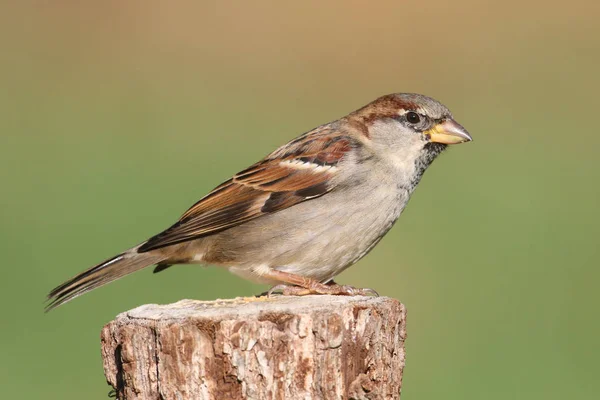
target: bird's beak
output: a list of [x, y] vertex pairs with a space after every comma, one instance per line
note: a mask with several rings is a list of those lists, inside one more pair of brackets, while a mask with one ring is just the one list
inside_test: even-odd
[[471, 141], [472, 139], [466, 129], [452, 119], [446, 119], [423, 133], [428, 136], [432, 142], [447, 144], [456, 144]]

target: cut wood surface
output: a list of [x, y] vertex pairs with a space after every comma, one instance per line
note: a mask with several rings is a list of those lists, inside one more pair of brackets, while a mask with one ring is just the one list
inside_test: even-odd
[[102, 329], [102, 352], [105, 375], [121, 399], [399, 399], [405, 356], [404, 346], [406, 313], [404, 306], [396, 300], [384, 297], [321, 296], [284, 296], [208, 301], [183, 300], [169, 305], [145, 305], [121, 314]]

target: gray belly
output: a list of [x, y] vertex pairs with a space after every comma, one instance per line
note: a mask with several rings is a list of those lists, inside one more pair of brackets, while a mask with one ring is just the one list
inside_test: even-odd
[[208, 238], [203, 247], [208, 251], [212, 247], [217, 248], [222, 260], [221, 264], [229, 267], [232, 272], [251, 280], [268, 283], [273, 283], [260, 278], [260, 270], [267, 267], [312, 278], [324, 282], [332, 278], [367, 254], [391, 227], [408, 201], [409, 196], [408, 192], [393, 190], [388, 185], [380, 185], [369, 192], [369, 196], [359, 192], [351, 199], [347, 193], [334, 191], [322, 197], [305, 202], [273, 214], [262, 217]]

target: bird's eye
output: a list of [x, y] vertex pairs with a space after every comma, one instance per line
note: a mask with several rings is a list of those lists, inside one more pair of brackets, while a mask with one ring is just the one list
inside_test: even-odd
[[420, 122], [420, 115], [415, 112], [409, 112], [406, 114], [406, 118], [408, 122], [412, 124], [416, 124]]

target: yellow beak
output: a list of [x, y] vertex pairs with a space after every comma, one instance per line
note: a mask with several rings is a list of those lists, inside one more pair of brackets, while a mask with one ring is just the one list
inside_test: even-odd
[[447, 144], [456, 144], [471, 141], [472, 139], [466, 129], [452, 119], [447, 119], [423, 133], [428, 136], [432, 142]]

